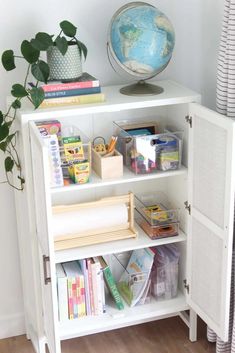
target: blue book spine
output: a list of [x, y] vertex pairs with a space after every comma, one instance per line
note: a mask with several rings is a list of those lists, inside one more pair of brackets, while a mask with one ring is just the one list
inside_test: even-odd
[[101, 91], [101, 87], [91, 87], [89, 88], [74, 89], [68, 90], [55, 91], [49, 92], [45, 92], [45, 98], [56, 98], [70, 96], [84, 95], [89, 94], [93, 94], [100, 93]]

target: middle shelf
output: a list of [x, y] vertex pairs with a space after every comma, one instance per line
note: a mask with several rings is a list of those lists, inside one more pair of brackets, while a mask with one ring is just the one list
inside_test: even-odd
[[150, 239], [142, 229], [135, 222], [135, 228], [138, 234], [137, 238], [133, 238], [122, 240], [113, 241], [100, 244], [86, 246], [64, 250], [56, 251], [55, 254], [55, 262], [58, 263], [82, 259], [95, 256], [106, 255], [113, 253], [113, 254], [132, 250], [156, 246], [166, 244], [185, 241], [187, 236], [179, 229], [179, 235], [172, 237], [158, 239], [154, 240]]

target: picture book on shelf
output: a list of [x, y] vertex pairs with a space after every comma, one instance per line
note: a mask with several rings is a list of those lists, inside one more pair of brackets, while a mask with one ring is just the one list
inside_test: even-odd
[[140, 301], [144, 294], [149, 282], [150, 273], [152, 268], [153, 263], [155, 254], [153, 250], [148, 248], [133, 250], [128, 263], [120, 279], [118, 284], [118, 288], [121, 294], [128, 304], [132, 307], [136, 305]]
[[101, 267], [103, 271], [103, 275], [105, 283], [111, 295], [115, 302], [117, 308], [120, 310], [124, 309], [124, 304], [116, 284], [115, 280], [109, 267], [107, 263], [103, 257], [99, 255], [98, 259], [100, 263]]
[[67, 277], [68, 291], [68, 298], [69, 316], [70, 320], [73, 319], [87, 315], [86, 314], [85, 297], [85, 293], [84, 276], [80, 267], [77, 261], [72, 261], [64, 263], [62, 265]]
[[68, 320], [69, 316], [68, 309], [68, 298], [67, 283], [67, 279], [66, 274], [61, 264], [56, 264], [56, 271], [57, 283], [58, 303], [59, 319], [60, 321], [64, 321]]

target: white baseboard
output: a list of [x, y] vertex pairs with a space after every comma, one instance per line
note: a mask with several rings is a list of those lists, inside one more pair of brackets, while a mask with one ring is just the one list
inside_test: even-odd
[[25, 334], [25, 325], [24, 314], [22, 313], [15, 313], [17, 314], [1, 316], [0, 319], [0, 339], [16, 336], [20, 335]]

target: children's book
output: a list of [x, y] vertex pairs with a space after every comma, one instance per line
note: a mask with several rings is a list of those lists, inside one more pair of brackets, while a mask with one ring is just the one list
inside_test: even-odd
[[69, 319], [68, 308], [68, 299], [67, 282], [67, 278], [64, 270], [61, 264], [56, 264], [56, 268], [57, 286], [58, 304], [59, 316], [59, 320], [61, 321], [65, 321]]
[[69, 317], [70, 319], [74, 319], [85, 315], [85, 300], [84, 277], [80, 267], [77, 261], [71, 261], [69, 262], [63, 263], [62, 265], [67, 276], [68, 284], [68, 290], [69, 312]]
[[126, 268], [121, 277], [118, 284], [118, 288], [121, 294], [128, 304], [132, 307], [136, 305], [140, 301], [143, 296], [148, 285], [151, 271], [155, 254], [154, 251], [148, 248], [144, 248], [146, 249], [141, 249], [133, 250]]
[[78, 262], [82, 270], [84, 277], [85, 295], [85, 299], [86, 313], [88, 316], [91, 315], [91, 304], [90, 299], [89, 284], [88, 271], [87, 260], [85, 259], [81, 259], [83, 260], [78, 260]]
[[115, 302], [118, 309], [120, 310], [124, 309], [124, 305], [121, 297], [119, 292], [115, 281], [111, 271], [108, 265], [102, 256], [99, 256], [98, 259], [100, 263], [103, 273], [104, 281], [109, 291]]

